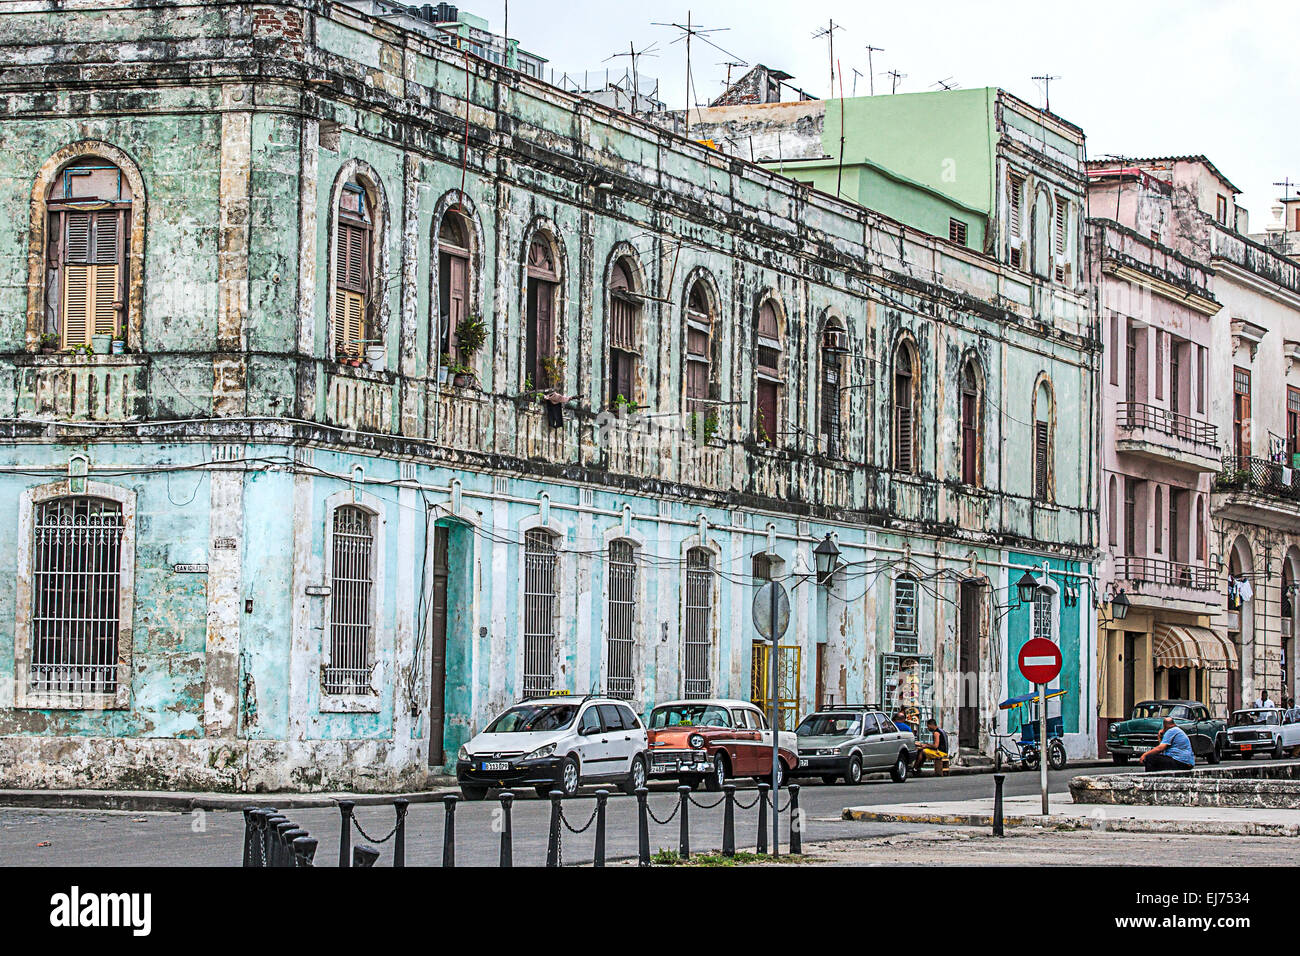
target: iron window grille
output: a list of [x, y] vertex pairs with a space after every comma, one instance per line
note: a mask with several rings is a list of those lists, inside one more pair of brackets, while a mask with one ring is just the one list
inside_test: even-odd
[[555, 640], [554, 609], [556, 597], [556, 556], [553, 534], [541, 529], [528, 531], [525, 536], [524, 627], [524, 658], [523, 691], [525, 697], [550, 691], [554, 685], [554, 668], [553, 664]]
[[615, 541], [609, 547], [609, 576], [606, 692], [610, 696], [626, 700], [633, 700], [635, 688], [635, 632], [637, 567], [634, 549], [627, 541]]
[[900, 577], [894, 583], [894, 648], [897, 653], [914, 653], [920, 650], [917, 629], [917, 582], [912, 577]]
[[1036, 591], [1033, 607], [1033, 636], [1051, 641], [1053, 637], [1052, 630], [1052, 591], [1041, 587]]
[[373, 516], [359, 507], [349, 505], [334, 509], [332, 534], [330, 649], [329, 663], [322, 669], [322, 686], [324, 693], [332, 695], [376, 694], [372, 684], [371, 636], [373, 629]]
[[91, 497], [67, 497], [44, 502], [38, 507], [33, 532], [32, 642], [28, 684], [32, 691], [67, 693], [115, 693], [118, 688], [120, 601], [123, 519], [118, 503]]
[[709, 552], [700, 548], [693, 548], [687, 554], [683, 659], [684, 698], [706, 698], [711, 696], [711, 655], [713, 616], [713, 577], [712, 558]]

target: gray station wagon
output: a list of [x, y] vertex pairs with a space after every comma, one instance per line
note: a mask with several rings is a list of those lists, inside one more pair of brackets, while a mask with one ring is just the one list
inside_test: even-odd
[[912, 733], [900, 731], [884, 713], [868, 708], [844, 707], [815, 712], [804, 719], [796, 729], [799, 754], [798, 767], [792, 771], [792, 776], [819, 777], [828, 785], [840, 779], [849, 784], [859, 784], [865, 772], [889, 771], [894, 782], [905, 782], [918, 748]]

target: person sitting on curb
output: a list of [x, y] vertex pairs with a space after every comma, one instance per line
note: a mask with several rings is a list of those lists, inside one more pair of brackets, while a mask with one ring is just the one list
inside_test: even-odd
[[1189, 770], [1195, 766], [1195, 758], [1190, 741], [1186, 734], [1176, 723], [1172, 717], [1164, 717], [1161, 742], [1155, 747], [1142, 754], [1140, 758], [1146, 772], [1169, 770]]
[[931, 718], [926, 721], [926, 729], [929, 735], [929, 742], [923, 744], [919, 749], [913, 769], [918, 774], [922, 769], [927, 757], [933, 759], [936, 771], [941, 769], [943, 759], [948, 758], [948, 739], [946, 733], [939, 728], [935, 719]]

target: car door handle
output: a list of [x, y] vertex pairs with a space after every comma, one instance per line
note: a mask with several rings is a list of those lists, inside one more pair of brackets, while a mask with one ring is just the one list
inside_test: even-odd
[[625, 741], [629, 741], [632, 739], [629, 735], [625, 735], [624, 739]]

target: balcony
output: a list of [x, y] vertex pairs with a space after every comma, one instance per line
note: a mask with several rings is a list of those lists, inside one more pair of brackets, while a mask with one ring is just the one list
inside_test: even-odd
[[1218, 581], [1215, 572], [1208, 567], [1143, 556], [1120, 556], [1115, 558], [1115, 584], [1124, 588], [1132, 606], [1142, 608], [1174, 610], [1203, 613], [1219, 603]]
[[1221, 456], [1217, 442], [1217, 427], [1211, 423], [1144, 403], [1121, 402], [1116, 405], [1116, 448], [1118, 452], [1196, 472], [1217, 472], [1220, 468]]
[[1300, 473], [1273, 461], [1251, 457], [1224, 457], [1222, 470], [1216, 478], [1212, 489], [1211, 508], [1216, 517], [1236, 520], [1276, 530], [1293, 530], [1300, 521]]
[[139, 354], [119, 355], [60, 355], [26, 357], [15, 369], [16, 417], [113, 423], [144, 417], [147, 409], [148, 357]]

